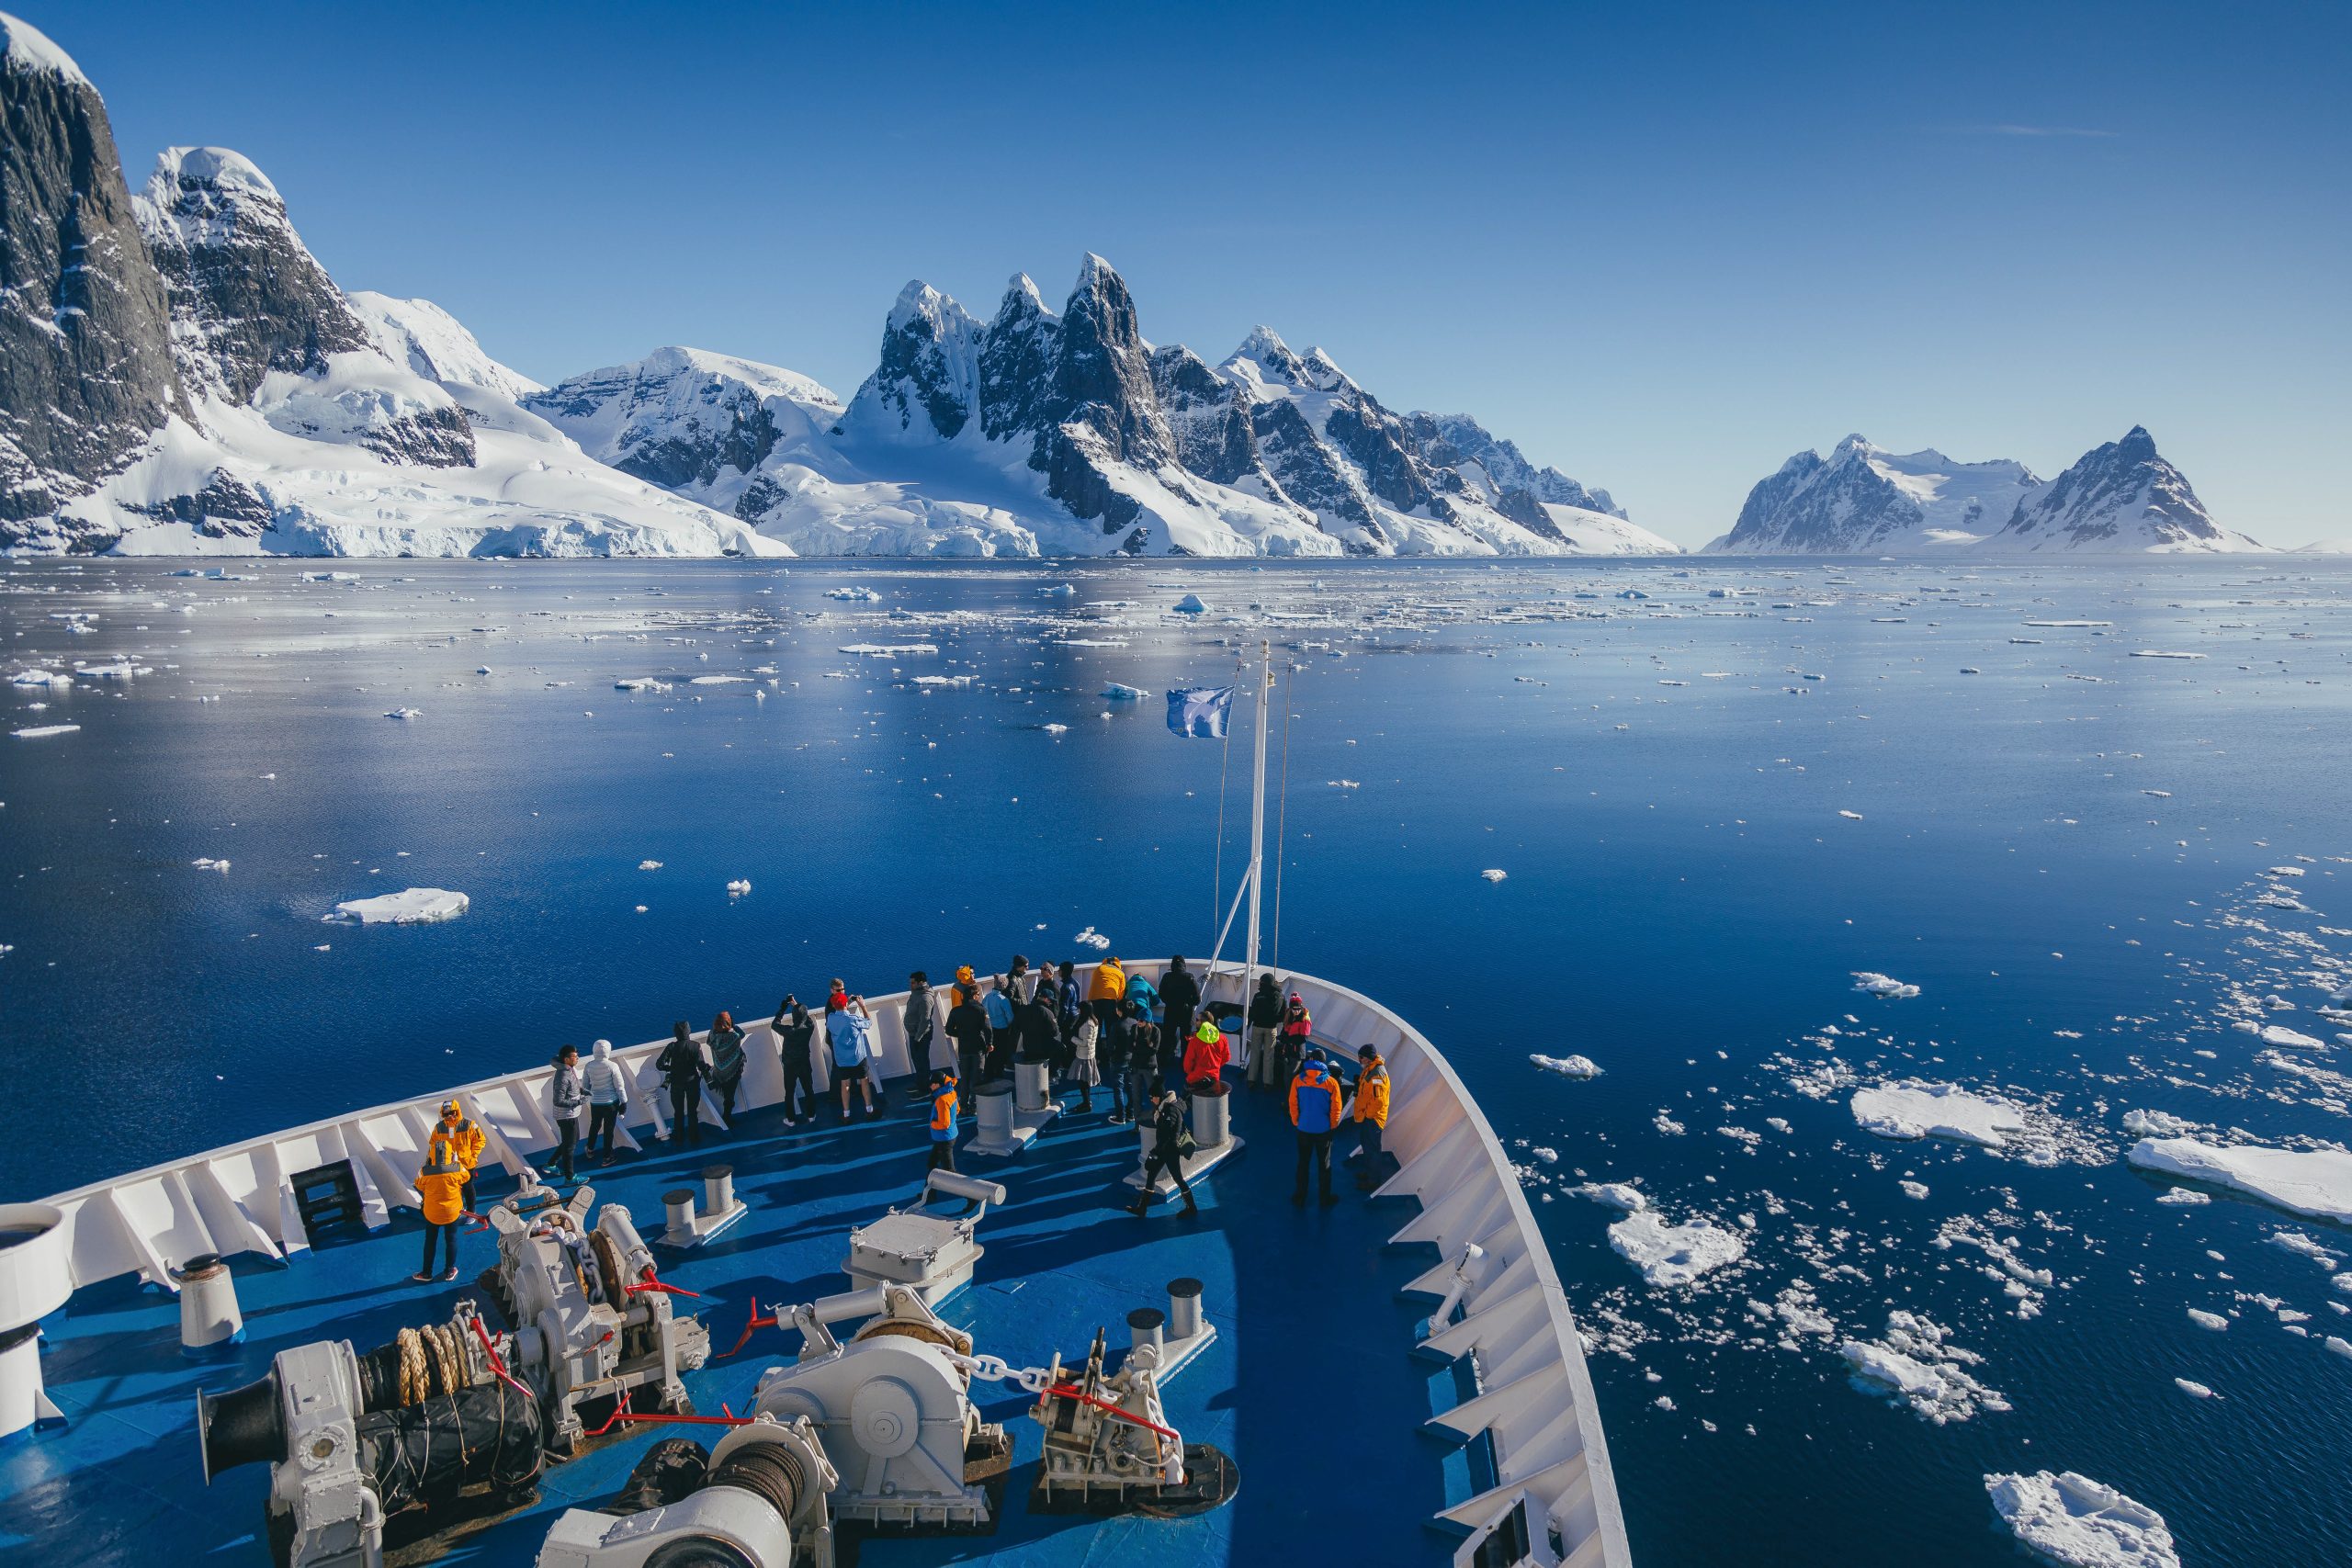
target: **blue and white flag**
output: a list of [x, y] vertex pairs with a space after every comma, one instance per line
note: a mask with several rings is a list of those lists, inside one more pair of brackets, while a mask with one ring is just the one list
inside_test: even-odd
[[1181, 738], [1225, 738], [1227, 718], [1236, 688], [1230, 685], [1223, 687], [1170, 690], [1166, 693], [1168, 704], [1168, 728]]

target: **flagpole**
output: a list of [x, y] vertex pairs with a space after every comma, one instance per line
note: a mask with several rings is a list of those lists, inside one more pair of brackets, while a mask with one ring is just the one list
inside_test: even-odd
[[1247, 1009], [1253, 996], [1260, 945], [1263, 826], [1265, 797], [1269, 703], [1273, 687], [1271, 660], [1271, 640], [1261, 640], [1261, 662], [1255, 720], [1255, 748], [1251, 830], [1251, 852], [1249, 870], [1249, 917], [1242, 1002], [1244, 1010], [1243, 1039], [1247, 1040]]

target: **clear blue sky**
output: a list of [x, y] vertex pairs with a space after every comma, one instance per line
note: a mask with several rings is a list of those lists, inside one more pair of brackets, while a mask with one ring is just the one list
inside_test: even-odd
[[923, 276], [985, 315], [1015, 269], [1059, 300], [1086, 249], [1107, 254], [1134, 286], [1147, 335], [1220, 357], [1261, 320], [1301, 348], [1318, 343], [1392, 407], [1466, 411], [1692, 545], [1727, 528], [1748, 486], [1794, 451], [1860, 431], [1885, 446], [2021, 458], [2044, 474], [2143, 422], [2224, 523], [2282, 545], [2352, 534], [2343, 479], [2352, 392], [2352, 5], [2171, 5], [1337, 6], [369, 6], [6, 0], [74, 54], [106, 96], [134, 186], [165, 143], [232, 145], [274, 176], [311, 245], [344, 285], [432, 298], [470, 325], [492, 354], [545, 380], [682, 342], [792, 367], [848, 394], [872, 366], [885, 311], [906, 278]]

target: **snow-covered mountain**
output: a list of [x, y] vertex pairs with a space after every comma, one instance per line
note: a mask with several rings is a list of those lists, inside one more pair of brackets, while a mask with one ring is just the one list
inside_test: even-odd
[[2211, 518], [2184, 475], [2159, 454], [2147, 430], [2136, 425], [2119, 441], [2099, 446], [2033, 495], [2022, 500], [2004, 527], [1985, 543], [1988, 549], [2170, 553], [2259, 551], [2266, 547], [2246, 536], [2221, 527]]
[[1785, 554], [1928, 553], [1955, 549], [2185, 552], [2262, 549], [2262, 545], [2213, 525], [2179, 471], [2160, 457], [2144, 429], [2135, 427], [2122, 441], [2098, 447], [2053, 480], [2044, 482], [2014, 460], [1959, 463], [1932, 449], [1905, 455], [1884, 452], [1858, 434], [1847, 436], [1826, 459], [1815, 451], [1802, 451], [1752, 489], [1732, 531], [1706, 546], [1707, 551]]
[[428, 302], [341, 292], [300, 240], [278, 190], [251, 161], [225, 148], [169, 148], [140, 196], [126, 191], [100, 98], [60, 48], [14, 18], [0, 17], [8, 46], [0, 90], [8, 116], [0, 310], [0, 546], [174, 554], [441, 555], [789, 555], [738, 520], [600, 463], [518, 401], [537, 386], [491, 359], [461, 325]]
[[1262, 327], [1215, 368], [1187, 348], [1149, 344], [1125, 281], [1101, 256], [1087, 255], [1062, 310], [1052, 310], [1027, 276], [1015, 276], [988, 321], [920, 280], [902, 290], [885, 321], [876, 368], [844, 407], [808, 378], [739, 359], [678, 347], [567, 381], [526, 400], [601, 458], [733, 513], [805, 554], [1090, 555], [1148, 554], [1236, 555], [1679, 553], [1565, 476], [1533, 467], [1466, 418], [1393, 414], [1317, 350], [1302, 360]]
[[1908, 454], [1892, 454], [1854, 434], [1840, 441], [1826, 459], [1812, 450], [1800, 452], [1751, 491], [1733, 529], [1708, 549], [1756, 553], [1901, 553], [1971, 545], [1996, 531], [2042, 482], [2020, 463], [2006, 460], [1961, 464], [1932, 449]]

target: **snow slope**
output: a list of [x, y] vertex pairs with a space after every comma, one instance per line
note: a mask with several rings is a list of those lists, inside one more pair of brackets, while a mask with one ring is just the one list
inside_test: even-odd
[[1710, 549], [1758, 553], [1817, 553], [1914, 552], [1970, 545], [1999, 529], [2041, 483], [2024, 465], [2004, 459], [1975, 463], [1958, 462], [1931, 448], [1907, 454], [1891, 453], [1853, 434], [1840, 442], [1826, 459], [1809, 450], [1793, 456], [1778, 473], [1756, 485], [1731, 533]]

